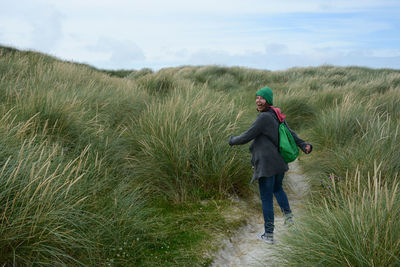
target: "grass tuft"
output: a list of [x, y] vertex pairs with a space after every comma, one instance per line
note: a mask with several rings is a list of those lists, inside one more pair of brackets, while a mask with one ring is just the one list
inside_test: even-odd
[[184, 90], [175, 90], [170, 97], [162, 101], [155, 101], [149, 104], [135, 127], [129, 129], [129, 134], [141, 149], [139, 154], [131, 158], [136, 168], [137, 175], [155, 185], [159, 193], [163, 194], [169, 199], [179, 203], [207, 198], [219, 198], [228, 196], [233, 193], [243, 195], [247, 192], [248, 168], [236, 154], [227, 144], [226, 137], [230, 135], [236, 127], [237, 115], [235, 106], [227, 98], [216, 92], [207, 92], [194, 87]]
[[340, 181], [332, 177], [327, 198], [323, 206], [310, 206], [302, 219], [283, 236], [284, 245], [279, 246], [280, 255], [285, 255], [280, 259], [286, 266], [302, 266], [306, 265], [319, 266], [396, 266], [400, 264], [399, 252], [400, 248], [400, 223], [398, 219], [400, 215], [399, 183], [396, 176], [389, 181], [382, 178], [379, 166], [375, 166], [374, 173], [363, 176], [360, 171], [356, 171], [353, 177], [349, 176]]

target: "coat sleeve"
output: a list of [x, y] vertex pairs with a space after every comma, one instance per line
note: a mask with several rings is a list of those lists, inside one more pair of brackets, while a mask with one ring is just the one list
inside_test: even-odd
[[313, 146], [311, 144], [307, 143], [296, 134], [289, 126], [285, 120], [284, 122], [285, 124], [291, 133], [297, 145], [298, 146], [299, 146], [304, 153], [306, 152], [305, 149], [306, 146], [309, 145], [310, 145], [311, 149], [310, 148], [310, 153], [311, 153]]
[[261, 132], [262, 130], [262, 118], [261, 116], [257, 116], [257, 118], [253, 123], [248, 130], [239, 136], [231, 136], [229, 139], [229, 145], [240, 145], [245, 144], [257, 137]]

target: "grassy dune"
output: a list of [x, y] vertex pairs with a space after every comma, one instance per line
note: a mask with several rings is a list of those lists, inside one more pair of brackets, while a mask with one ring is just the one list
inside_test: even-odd
[[230, 218], [222, 215], [236, 205], [229, 200], [230, 196], [251, 197], [249, 158], [247, 147], [230, 148], [227, 144], [228, 136], [239, 133], [249, 126], [256, 114], [253, 101], [255, 90], [266, 85], [274, 89], [276, 103], [288, 117], [288, 124], [314, 145], [313, 156], [301, 158], [302, 165], [312, 179], [313, 191], [304, 215], [288, 233], [282, 247], [283, 263], [289, 266], [301, 265], [360, 265], [385, 266], [400, 265], [398, 175], [400, 167], [399, 119], [400, 115], [400, 71], [387, 69], [375, 70], [365, 68], [324, 66], [313, 68], [295, 68], [284, 71], [273, 72], [234, 67], [208, 66], [168, 68], [155, 72], [149, 69], [112, 71], [100, 70], [85, 65], [62, 61], [39, 53], [19, 51], [0, 46], [0, 215], [0, 265], [46, 265], [55, 266], [106, 265], [110, 266], [131, 264], [148, 266], [207, 265], [211, 262], [209, 252], [216, 249], [216, 238], [235, 230], [246, 217]]
[[[227, 198], [232, 194], [247, 195], [249, 171], [244, 153], [233, 152], [226, 144], [226, 136], [236, 130], [240, 108], [223, 94], [165, 74], [145, 77], [150, 71], [131, 72], [128, 78], [119, 78], [88, 66], [65, 62], [35, 52], [22, 52], [2, 47], [0, 53], [0, 136], [0, 160], [1, 164], [0, 181], [1, 220], [0, 229], [0, 263], [8, 265], [108, 265], [129, 264], [146, 265], [204, 263], [210, 260], [205, 256], [213, 236], [236, 228], [244, 219], [226, 220], [219, 211], [225, 207], [229, 209]], [[224, 113], [219, 101], [226, 102], [230, 112]]]

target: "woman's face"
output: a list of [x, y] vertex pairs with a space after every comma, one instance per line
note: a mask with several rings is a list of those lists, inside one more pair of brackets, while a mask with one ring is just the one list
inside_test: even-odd
[[267, 107], [267, 103], [265, 99], [261, 96], [256, 96], [256, 101], [257, 109], [259, 112], [264, 111]]

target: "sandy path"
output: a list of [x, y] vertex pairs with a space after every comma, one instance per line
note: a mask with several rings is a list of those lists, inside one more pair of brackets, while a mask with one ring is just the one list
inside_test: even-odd
[[[241, 228], [237, 234], [224, 241], [221, 249], [214, 258], [213, 266], [268, 266], [274, 266], [274, 245], [267, 244], [257, 238], [257, 234], [262, 233], [264, 228], [261, 208], [260, 206], [260, 211], [249, 217], [247, 225]], [[306, 177], [302, 174], [297, 161], [290, 164], [290, 169], [287, 173], [284, 182], [288, 196], [292, 211], [295, 216], [300, 207], [302, 197], [306, 194], [309, 188]], [[279, 236], [287, 228], [283, 225], [283, 221], [282, 213], [279, 211], [275, 213], [275, 227], [274, 236], [275, 242], [279, 242]]]

